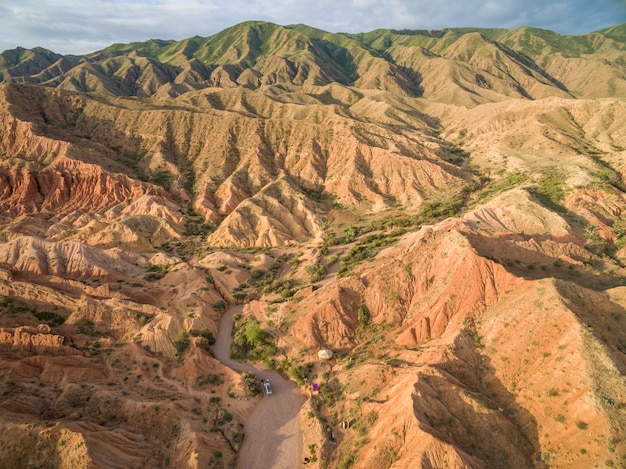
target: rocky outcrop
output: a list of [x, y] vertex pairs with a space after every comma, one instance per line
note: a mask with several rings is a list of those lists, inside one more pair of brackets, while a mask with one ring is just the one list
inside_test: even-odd
[[38, 328], [20, 327], [13, 329], [0, 328], [0, 344], [8, 348], [13, 351], [24, 351], [39, 354], [66, 355], [81, 354], [81, 352], [67, 345], [65, 337], [57, 334], [51, 333], [49, 327], [41, 324]]
[[143, 270], [147, 263], [146, 259], [142, 256], [115, 249], [105, 250], [94, 248], [78, 242], [52, 242], [30, 237], [21, 237], [0, 246], [0, 262], [22, 272], [28, 272], [40, 275], [47, 275], [78, 279], [90, 279], [97, 278], [103, 280], [135, 275]]
[[59, 158], [49, 167], [40, 171], [24, 167], [13, 171], [5, 168], [1, 176], [3, 189], [1, 210], [7, 216], [38, 213], [70, 213], [77, 210], [99, 212], [128, 201], [138, 199], [153, 192], [159, 192], [121, 175], [110, 175], [99, 166], [67, 158]]

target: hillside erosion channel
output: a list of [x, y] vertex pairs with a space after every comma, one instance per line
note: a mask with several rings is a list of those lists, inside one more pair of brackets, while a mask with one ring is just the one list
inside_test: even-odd
[[232, 339], [233, 316], [242, 312], [244, 306], [239, 305], [228, 308], [221, 319], [218, 334], [214, 348], [216, 358], [225, 365], [236, 371], [254, 373], [260, 379], [269, 379], [273, 391], [272, 395], [264, 395], [245, 424], [245, 438], [238, 455], [238, 469], [289, 469], [300, 467], [302, 459], [302, 437], [298, 421], [298, 413], [305, 400], [294, 382], [284, 379], [278, 372], [260, 368], [252, 364], [235, 361], [230, 358], [230, 350]]

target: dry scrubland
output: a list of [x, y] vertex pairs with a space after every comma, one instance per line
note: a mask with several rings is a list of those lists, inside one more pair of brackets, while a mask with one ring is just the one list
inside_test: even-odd
[[[528, 28], [512, 30], [377, 31], [358, 35], [331, 34], [303, 26], [286, 27], [252, 21], [207, 38], [116, 45], [84, 57], [64, 57], [42, 49], [5, 51], [0, 56], [0, 434], [0, 466], [10, 468], [223, 468], [256, 464], [295, 467], [306, 457], [317, 468], [566, 468], [626, 466], [626, 250], [626, 125], [626, 31], [624, 25], [574, 37]], [[260, 370], [275, 381], [275, 395], [261, 399], [253, 376]], [[232, 340], [218, 325], [235, 314]], [[321, 347], [335, 351], [331, 361], [316, 358]], [[320, 383], [320, 393], [311, 394], [311, 382]]]

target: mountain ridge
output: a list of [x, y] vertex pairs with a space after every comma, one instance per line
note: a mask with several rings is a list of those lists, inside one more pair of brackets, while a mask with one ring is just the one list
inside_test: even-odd
[[[450, 28], [435, 31], [401, 31], [381, 29], [361, 34], [330, 33], [303, 25], [283, 26], [266, 22], [250, 21], [230, 27], [210, 37], [196, 36], [179, 41], [156, 40], [114, 45], [83, 56], [62, 56], [41, 48], [8, 50], [1, 53], [0, 76], [4, 82], [22, 82], [82, 91], [103, 91], [114, 95], [147, 97], [161, 94], [173, 97], [189, 91], [215, 86], [244, 86], [256, 89], [268, 84], [321, 86], [336, 82], [361, 88], [382, 89], [444, 101], [449, 93], [437, 93], [442, 76], [451, 77], [450, 66], [461, 78], [456, 85], [465, 96], [463, 104], [469, 105], [514, 97], [538, 98], [565, 92], [575, 96], [602, 97], [625, 94], [623, 79], [626, 63], [626, 41], [621, 33], [625, 25], [618, 25], [591, 33], [569, 36], [529, 27], [512, 29]], [[590, 75], [583, 83], [571, 76], [569, 70], [573, 64], [586, 69]], [[493, 56], [477, 61], [471, 50], [485, 51], [485, 47], [494, 47]], [[596, 81], [612, 83], [611, 87], [603, 89]], [[495, 65], [497, 69], [490, 69], [487, 63]]]

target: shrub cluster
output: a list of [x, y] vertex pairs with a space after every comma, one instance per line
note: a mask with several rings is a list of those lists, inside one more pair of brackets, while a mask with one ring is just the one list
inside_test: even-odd
[[257, 361], [261, 361], [267, 364], [273, 365], [275, 355], [277, 350], [273, 336], [268, 332], [263, 330], [255, 319], [251, 317], [244, 317], [240, 315], [233, 316], [233, 337], [230, 354], [231, 358], [235, 359]]

